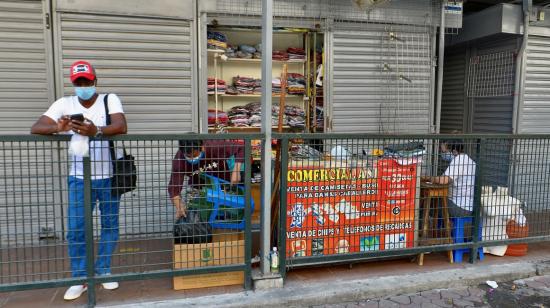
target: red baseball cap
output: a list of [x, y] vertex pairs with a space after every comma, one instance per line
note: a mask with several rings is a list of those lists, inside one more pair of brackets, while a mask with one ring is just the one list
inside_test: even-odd
[[95, 80], [96, 77], [95, 70], [89, 62], [83, 61], [76, 61], [71, 65], [70, 72], [70, 78], [71, 82], [73, 82], [77, 79], [81, 77], [85, 78], [89, 80]]

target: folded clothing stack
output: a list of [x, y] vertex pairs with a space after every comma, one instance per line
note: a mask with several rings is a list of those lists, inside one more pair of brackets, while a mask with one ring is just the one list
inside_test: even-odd
[[289, 59], [289, 55], [287, 52], [283, 51], [273, 51], [272, 56], [272, 60], [281, 61], [288, 61]]
[[211, 127], [217, 126], [215, 125], [218, 124], [218, 126], [228, 126], [229, 122], [228, 114], [224, 112], [219, 110], [212, 109], [208, 109], [208, 126]]
[[239, 93], [239, 92], [235, 86], [231, 85], [232, 86], [227, 87], [225, 94], [228, 95], [238, 95]]
[[207, 31], [207, 48], [211, 49], [226, 50], [228, 46], [227, 43], [227, 38], [223, 33], [211, 31]]
[[232, 45], [228, 44], [226, 50], [225, 55], [229, 58], [237, 58], [236, 52], [237, 53], [239, 48]]
[[232, 108], [231, 108], [227, 114], [228, 114], [229, 121], [231, 125], [231, 126], [238, 127], [248, 127], [250, 122], [249, 121], [249, 112], [245, 107], [241, 106], [236, 106]]
[[[261, 106], [261, 102], [253, 102], [243, 106], [237, 106], [230, 109], [227, 114], [230, 126], [239, 127], [261, 127], [262, 119]], [[303, 129], [305, 126], [305, 113], [302, 108], [295, 106], [286, 106], [284, 112], [282, 125], [289, 126], [293, 128]], [[277, 102], [272, 105], [271, 120], [271, 126], [278, 126], [280, 108]]]
[[281, 94], [281, 80], [278, 78], [272, 80], [272, 93], [275, 94]]
[[289, 73], [288, 76], [288, 91], [287, 89], [288, 94], [295, 95], [303, 95], [305, 92], [305, 79], [303, 75], [296, 73]]
[[226, 54], [229, 58], [239, 58], [246, 59], [261, 58], [261, 53], [259, 50], [252, 46], [243, 44], [238, 47], [238, 51], [236, 48], [232, 47]]
[[249, 125], [252, 127], [261, 127], [261, 102], [254, 102], [247, 104], [244, 108], [248, 110], [250, 116], [249, 121]]
[[247, 77], [235, 76], [237, 77], [233, 77], [233, 86], [235, 87], [239, 94], [257, 94], [261, 93], [261, 80], [259, 79], [255, 79], [251, 77]]
[[291, 47], [287, 49], [288, 54], [288, 58], [291, 60], [305, 60], [305, 51], [303, 48], [299, 48]]
[[301, 129], [305, 128], [305, 112], [302, 108], [295, 106], [285, 106], [285, 114], [287, 117], [287, 123], [289, 127]]
[[[208, 94], [215, 94], [216, 92], [216, 79], [211, 77], [209, 77], [208, 80]], [[218, 79], [217, 82], [217, 93], [220, 94], [225, 94], [225, 93], [227, 89], [226, 83], [224, 80]]]
[[[272, 106], [272, 111], [271, 115], [272, 115], [271, 119], [272, 119], [271, 123], [274, 127], [278, 126], [279, 122], [279, 117], [280, 107], [278, 103], [273, 103]], [[283, 119], [281, 125], [285, 126], [288, 124], [287, 120], [287, 116], [283, 114]]]

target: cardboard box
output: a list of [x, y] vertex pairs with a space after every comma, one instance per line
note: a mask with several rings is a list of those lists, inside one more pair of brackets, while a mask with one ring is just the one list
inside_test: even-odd
[[233, 230], [221, 229], [213, 229], [212, 234], [212, 242], [222, 242], [239, 241], [244, 240], [244, 231]]
[[[245, 244], [244, 240], [235, 240], [231, 241], [222, 241], [200, 244], [182, 244], [174, 246], [174, 268], [176, 269], [204, 267], [222, 265], [240, 264], [244, 263], [244, 248]], [[244, 271], [237, 271], [235, 272], [228, 272], [207, 274], [182, 276], [173, 278], [174, 288], [176, 290], [190, 289], [244, 284]], [[216, 236], [219, 241], [222, 236], [227, 236], [222, 234]], [[239, 234], [230, 234], [231, 238]]]

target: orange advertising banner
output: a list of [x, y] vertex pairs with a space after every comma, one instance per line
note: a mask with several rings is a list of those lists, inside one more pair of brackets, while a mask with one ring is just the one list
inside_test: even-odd
[[365, 168], [331, 167], [289, 167], [287, 175], [287, 202], [286, 245], [287, 257], [313, 256], [414, 247], [414, 233], [416, 182], [416, 165], [403, 166], [391, 159], [383, 159], [378, 161], [372, 169]]

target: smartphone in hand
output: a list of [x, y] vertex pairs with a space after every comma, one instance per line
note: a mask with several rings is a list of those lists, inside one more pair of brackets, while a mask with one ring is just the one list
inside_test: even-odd
[[78, 113], [80, 114], [72, 114], [70, 117], [71, 121], [73, 120], [81, 122], [84, 122], [85, 119], [82, 113]]

